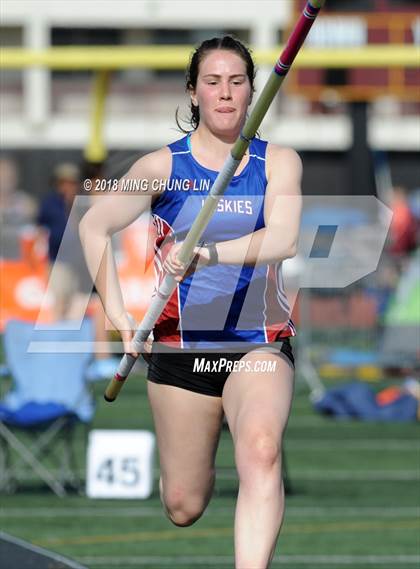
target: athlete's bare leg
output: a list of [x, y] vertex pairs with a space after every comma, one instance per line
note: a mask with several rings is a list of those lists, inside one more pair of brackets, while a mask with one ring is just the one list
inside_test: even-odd
[[252, 372], [248, 371], [232, 372], [226, 382], [222, 398], [224, 408], [235, 446], [235, 457], [239, 480], [239, 490], [235, 518], [235, 569], [267, 569], [273, 555], [284, 512], [284, 491], [282, 477], [281, 453], [282, 437], [287, 423], [293, 392], [293, 369], [279, 356], [254, 352], [246, 355], [241, 361], [267, 361], [276, 362], [275, 372]]
[[148, 381], [148, 393], [154, 419], [159, 451], [161, 475], [160, 486], [162, 500], [168, 516], [174, 524], [181, 526], [191, 525], [201, 516], [209, 501], [213, 490], [215, 475], [214, 461], [218, 443], [223, 415], [221, 398], [199, 394], [183, 389], [171, 386], [158, 384]]

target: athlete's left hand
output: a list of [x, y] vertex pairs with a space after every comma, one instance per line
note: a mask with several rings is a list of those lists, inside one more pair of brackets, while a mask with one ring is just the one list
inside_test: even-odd
[[209, 252], [207, 248], [203, 247], [196, 247], [194, 250], [194, 256], [188, 268], [186, 268], [184, 264], [180, 262], [178, 255], [182, 245], [182, 242], [178, 242], [173, 245], [166, 256], [163, 266], [165, 272], [173, 276], [176, 281], [180, 282], [191, 274], [207, 265], [209, 262]]

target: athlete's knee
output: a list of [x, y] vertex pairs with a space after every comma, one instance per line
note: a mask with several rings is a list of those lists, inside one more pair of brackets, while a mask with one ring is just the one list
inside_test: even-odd
[[181, 486], [166, 489], [162, 494], [162, 500], [168, 517], [173, 524], [182, 527], [190, 526], [200, 518], [204, 511], [208, 501], [202, 496], [196, 496], [189, 492], [188, 489]]
[[277, 437], [266, 431], [256, 431], [237, 443], [236, 454], [237, 464], [240, 475], [258, 470], [262, 470], [266, 471], [280, 465], [281, 459], [281, 441]]

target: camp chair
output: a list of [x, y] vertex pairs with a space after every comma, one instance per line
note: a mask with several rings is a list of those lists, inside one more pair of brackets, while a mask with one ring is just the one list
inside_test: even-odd
[[[54, 330], [45, 326], [34, 329], [34, 324], [17, 320], [8, 322], [4, 335], [4, 346], [6, 361], [13, 383], [10, 391], [0, 404], [0, 488], [9, 492], [15, 490], [19, 463], [24, 462], [59, 496], [65, 495], [65, 483], [74, 484], [76, 480], [73, 442], [75, 427], [78, 423], [86, 424], [92, 419], [94, 411], [93, 400], [85, 379], [85, 373], [92, 356], [93, 324], [86, 319], [78, 330], [73, 330], [74, 322], [59, 322]], [[80, 343], [79, 353], [71, 353], [65, 342]], [[12, 464], [10, 454], [12, 448], [20, 458]], [[59, 473], [51, 468], [54, 461], [60, 465]], [[21, 437], [24, 432], [34, 441], [28, 445], [28, 437]], [[58, 455], [52, 452], [59, 450], [60, 443], [64, 446]], [[52, 459], [46, 464], [43, 460], [47, 457]], [[27, 349], [32, 341], [31, 352]]]

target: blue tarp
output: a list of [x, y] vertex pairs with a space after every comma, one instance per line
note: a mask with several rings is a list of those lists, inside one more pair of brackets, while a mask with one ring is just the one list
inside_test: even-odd
[[415, 421], [417, 418], [418, 402], [416, 398], [409, 394], [402, 393], [401, 396], [392, 402], [385, 405], [378, 404], [374, 390], [362, 382], [354, 382], [327, 390], [324, 394], [321, 399], [315, 402], [314, 406], [317, 411], [323, 414], [332, 416], [341, 419], [357, 419], [367, 421], [404, 422]]

